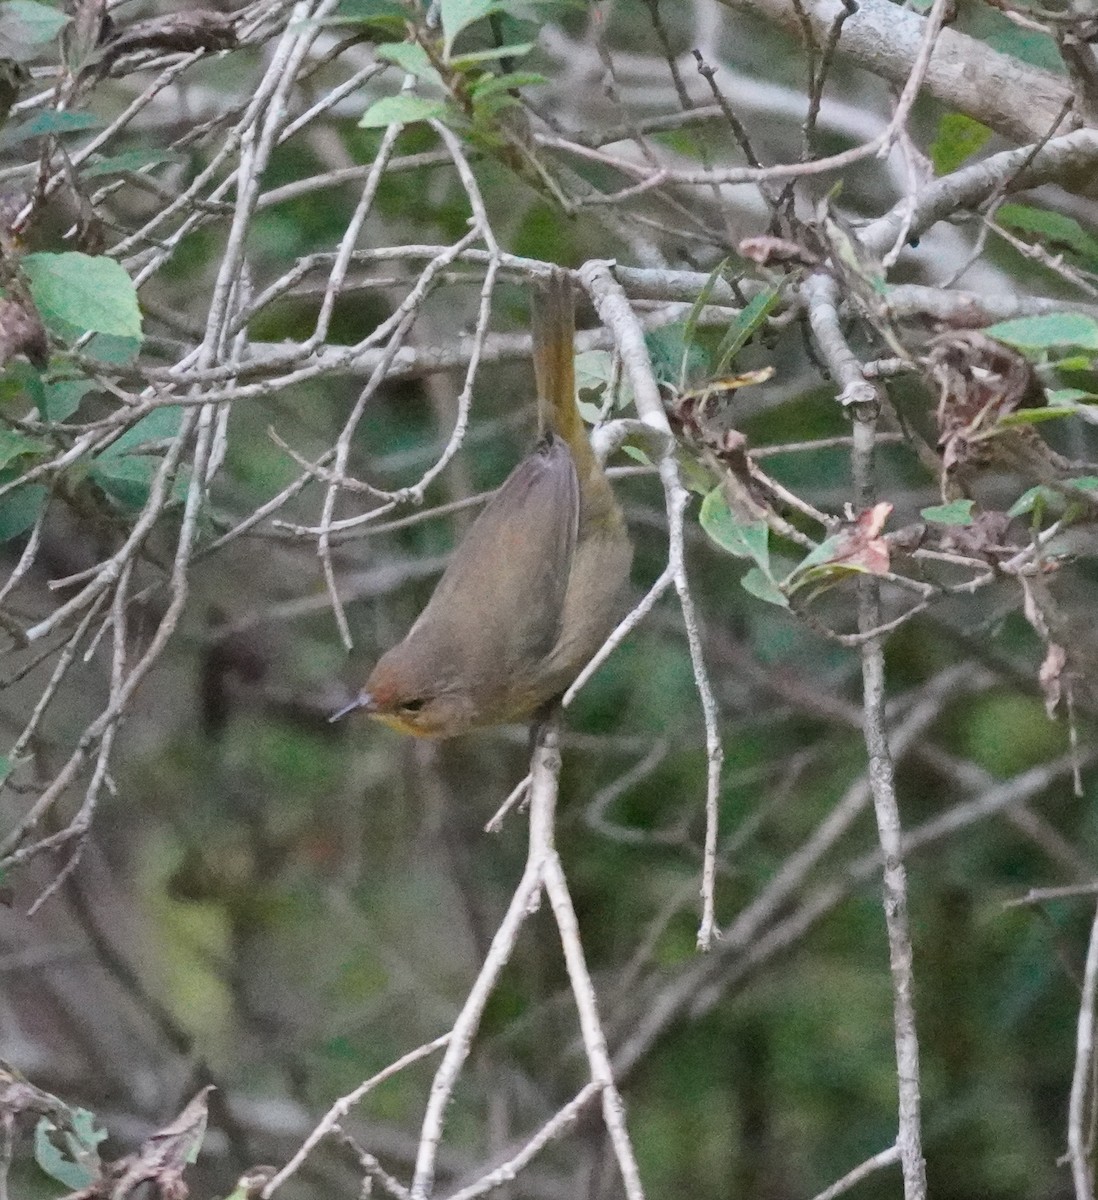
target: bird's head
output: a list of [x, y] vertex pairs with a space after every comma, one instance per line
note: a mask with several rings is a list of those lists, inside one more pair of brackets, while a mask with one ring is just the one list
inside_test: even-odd
[[464, 732], [477, 723], [475, 710], [466, 692], [454, 683], [442, 677], [420, 647], [401, 642], [381, 657], [356, 697], [329, 718], [333, 722], [355, 711], [361, 711], [400, 732], [417, 736], [445, 738]]

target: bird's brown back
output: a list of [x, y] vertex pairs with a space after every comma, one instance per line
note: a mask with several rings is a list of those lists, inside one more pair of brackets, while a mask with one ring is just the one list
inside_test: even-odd
[[535, 376], [537, 380], [540, 441], [508, 477], [466, 533], [428, 603], [404, 640], [380, 658], [364, 689], [370, 711], [407, 732], [446, 736], [471, 728], [521, 719], [561, 693], [596, 652], [620, 616], [622, 594], [633, 551], [620, 507], [590, 444], [575, 402], [573, 357], [574, 319], [570, 280], [564, 272], [555, 272], [547, 285], [536, 292], [533, 310]]

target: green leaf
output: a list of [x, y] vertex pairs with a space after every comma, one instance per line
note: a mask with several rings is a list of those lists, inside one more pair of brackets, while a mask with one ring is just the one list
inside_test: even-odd
[[503, 7], [495, 0], [441, 0], [440, 13], [444, 36], [444, 55], [448, 59], [455, 39], [465, 28]]
[[583, 400], [576, 400], [577, 408], [584, 422], [589, 425], [593, 425], [597, 424], [601, 417], [601, 409], [599, 405]]
[[97, 457], [96, 462], [108, 457], [115, 457], [130, 453], [135, 447], [173, 437], [178, 433], [183, 418], [183, 407], [179, 405], [169, 405], [156, 408], [138, 421], [121, 435]]
[[687, 356], [689, 348], [694, 342], [698, 320], [708, 302], [714, 288], [729, 263], [729, 258], [725, 257], [713, 268], [702, 287], [685, 322], [683, 335], [684, 353], [680, 369], [678, 384], [680, 388], [685, 387], [687, 376]]
[[28, 362], [12, 361], [7, 367], [0, 379], [0, 402], [12, 400], [16, 400], [24, 404], [28, 401], [32, 403], [41, 411], [46, 396], [41, 371]]
[[1053, 365], [1060, 372], [1089, 372], [1092, 367], [1092, 359], [1086, 355], [1078, 354], [1056, 359]]
[[38, 1122], [35, 1133], [35, 1161], [46, 1174], [71, 1190], [81, 1190], [89, 1187], [96, 1182], [96, 1175], [87, 1167], [73, 1161], [52, 1142], [49, 1135], [59, 1133], [57, 1126], [47, 1117], [42, 1117]]
[[949, 503], [940, 505], [927, 507], [920, 510], [922, 516], [925, 520], [938, 524], [961, 526], [971, 525], [973, 521], [972, 512], [974, 501], [970, 499], [959, 499]]
[[708, 495], [714, 485], [714, 475], [695, 458], [686, 452], [678, 452], [676, 455], [682, 479], [687, 488], [692, 492], [704, 498]]
[[160, 460], [152, 456], [134, 455], [112, 455], [102, 454], [95, 459], [89, 471], [89, 477], [108, 495], [130, 511], [141, 511], [148, 499], [153, 478], [160, 464]]
[[[1067, 499], [1062, 491], [1043, 485], [1037, 485], [1026, 490], [1008, 510], [1008, 516], [1015, 517], [1026, 515], [1038, 508], [1058, 513], [1064, 510]], [[1062, 487], [1066, 490], [1077, 490], [1090, 493], [1098, 490], [1098, 476], [1082, 476], [1072, 480], [1065, 480]]]
[[998, 419], [995, 424], [996, 429], [1036, 424], [1073, 415], [1078, 412], [1079, 406], [1072, 403], [1062, 404], [1036, 408], [1025, 408], [1006, 414]]
[[1064, 65], [1055, 41], [1050, 37], [1040, 32], [1027, 30], [1003, 21], [1000, 31], [986, 38], [986, 43], [993, 49], [1009, 55], [1029, 64], [1060, 75], [1065, 73]]
[[[139, 420], [113, 443], [93, 459], [88, 476], [109, 496], [130, 511], [139, 511], [147, 502], [153, 478], [163, 462], [158, 455], [136, 452], [140, 447], [174, 437], [178, 432], [184, 414], [181, 405], [159, 407]], [[185, 492], [186, 474], [181, 473], [172, 494], [172, 499], [179, 500]]]
[[78, 1107], [70, 1111], [73, 1133], [83, 1149], [93, 1150], [108, 1137], [107, 1131], [96, 1127], [96, 1117], [91, 1111]]
[[583, 352], [575, 356], [574, 367], [577, 397], [586, 395], [588, 402], [593, 402], [599, 399], [606, 390], [612, 380], [612, 358], [608, 351], [595, 350]]
[[984, 332], [991, 337], [1025, 351], [1047, 350], [1058, 346], [1077, 347], [1089, 350], [1098, 350], [1098, 321], [1091, 317], [1078, 313], [1068, 312], [1027, 317], [1001, 322], [986, 328]]
[[1005, 204], [995, 211], [995, 219], [998, 224], [1023, 234], [1031, 234], [1041, 238], [1048, 248], [1055, 251], [1066, 249], [1078, 257], [1084, 265], [1098, 270], [1098, 239], [1084, 229], [1078, 221], [1062, 214], [1021, 204]]
[[[161, 459], [150, 455], [127, 455], [99, 460], [89, 471], [89, 478], [100, 487], [103, 492], [129, 512], [140, 512], [148, 501], [154, 476], [161, 466]], [[168, 505], [179, 504], [185, 502], [191, 479], [190, 469], [184, 466], [179, 468], [167, 498]]]
[[688, 343], [685, 338], [685, 321], [680, 321], [648, 331], [645, 335], [645, 344], [657, 378], [674, 387], [678, 387], [684, 358], [686, 359], [687, 375], [691, 378], [711, 375], [709, 355], [698, 342]]
[[20, 62], [29, 61], [37, 56], [41, 48], [54, 39], [60, 31], [71, 19], [56, 9], [32, 0], [10, 0], [0, 5], [0, 58], [8, 58]]
[[140, 352], [142, 338], [138, 337], [122, 337], [110, 334], [97, 333], [85, 345], [84, 352], [87, 356], [109, 364], [124, 365], [134, 361]]
[[0, 428], [0, 470], [6, 467], [16, 459], [28, 454], [43, 455], [48, 452], [50, 448], [49, 444], [41, 439], [30, 436], [17, 431]]
[[114, 156], [101, 158], [82, 168], [82, 173], [85, 178], [89, 178], [120, 173], [136, 173], [145, 168], [170, 163], [186, 162], [186, 156], [176, 151], [149, 148], [127, 151]]
[[1064, 388], [1060, 389], [1049, 389], [1046, 393], [1049, 404], [1053, 406], [1063, 406], [1074, 407], [1079, 404], [1098, 401], [1098, 396], [1084, 389], [1074, 388]]
[[114, 260], [103, 256], [94, 257], [77, 252], [31, 254], [22, 259], [21, 266], [29, 281], [32, 296], [46, 324], [62, 324], [81, 333], [94, 332], [128, 338], [141, 338], [141, 317], [135, 286], [124, 268]]
[[1061, 496], [1049, 488], [1041, 485], [1030, 488], [1021, 495], [1007, 511], [1008, 516], [1015, 518], [1031, 513], [1039, 505], [1044, 508], [1050, 507], [1057, 508], [1061, 502]]
[[408, 19], [408, 10], [395, 0], [342, 0], [335, 11], [319, 23], [323, 25], [354, 24], [379, 24], [387, 28], [403, 29]]
[[401, 94], [396, 96], [382, 98], [370, 106], [358, 122], [359, 128], [377, 128], [386, 127], [392, 124], [409, 124], [443, 117], [446, 112], [446, 104], [441, 101], [428, 99], [408, 94]]
[[375, 48], [375, 54], [378, 58], [391, 63], [420, 80], [441, 85], [442, 80], [424, 48], [417, 43], [409, 42], [384, 43]]
[[49, 488], [38, 484], [30, 484], [18, 488], [0, 498], [0, 542], [8, 541], [28, 531], [36, 522], [46, 502]]
[[742, 578], [740, 582], [742, 587], [753, 596], [770, 604], [787, 608], [790, 602], [773, 578], [764, 572], [758, 567], [751, 567]]
[[848, 534], [843, 531], [826, 538], [813, 549], [794, 569], [790, 574], [799, 576], [804, 572], [823, 564], [834, 565], [832, 561], [841, 547], [848, 541]]
[[3, 781], [11, 772], [13, 765], [9, 757], [0, 755], [0, 781]]
[[[806, 586], [822, 584], [825, 588], [854, 574], [872, 574], [869, 568], [859, 563], [834, 561], [822, 563], [804, 570], [799, 565], [785, 582], [786, 589], [792, 593]], [[822, 588], [816, 591], [813, 596], [818, 595]]]
[[54, 380], [46, 383], [43, 390], [43, 399], [39, 406], [43, 420], [64, 421], [75, 413], [85, 395], [96, 390], [98, 385], [92, 380], [82, 378]]
[[71, 1128], [62, 1129], [49, 1117], [43, 1116], [38, 1122], [35, 1132], [35, 1160], [41, 1169], [66, 1187], [75, 1190], [87, 1189], [101, 1178], [101, 1170], [97, 1147], [107, 1136], [106, 1132], [96, 1128], [94, 1115], [84, 1109], [78, 1108], [70, 1112]]
[[716, 366], [713, 374], [720, 376], [739, 351], [755, 333], [778, 304], [781, 292], [776, 288], [769, 288], [754, 296], [733, 322], [718, 348]]
[[49, 135], [57, 136], [101, 127], [103, 123], [101, 119], [85, 112], [63, 110], [59, 112], [51, 111], [38, 114], [18, 124], [0, 132], [0, 148], [10, 148], [33, 138]]
[[449, 65], [459, 70], [481, 63], [504, 58], [518, 59], [523, 57], [531, 51], [536, 43], [532, 42], [526, 42], [490, 48], [449, 57]]
[[947, 175], [958, 167], [968, 158], [982, 148], [991, 137], [992, 131], [985, 125], [962, 113], [948, 113], [941, 118], [935, 139], [931, 147], [931, 157], [936, 175]]
[[722, 490], [718, 485], [703, 500], [699, 516], [700, 524], [711, 539], [733, 555], [751, 559], [765, 571], [769, 573], [769, 531], [765, 520], [738, 521], [731, 512]]
[[740, 521], [732, 513], [720, 486], [709, 491], [702, 503], [698, 520], [708, 536], [724, 549], [738, 557], [752, 559], [755, 565], [741, 578], [741, 585], [751, 594], [767, 603], [783, 607], [789, 607], [788, 599], [772, 576], [769, 555], [769, 528], [764, 520]]
[[855, 278], [869, 284], [877, 291], [886, 287], [883, 276], [883, 270], [879, 262], [867, 255], [864, 247], [857, 241], [852, 227], [844, 220], [837, 219], [833, 216], [824, 216], [823, 229], [833, 255], [838, 262], [846, 266]]
[[[575, 357], [574, 365], [577, 395], [589, 402], [601, 404], [607, 389], [613, 381], [613, 357], [607, 350], [583, 351]], [[623, 373], [619, 372], [617, 394], [615, 400], [615, 408], [625, 408], [632, 400], [632, 391], [628, 380]]]
[[26, 137], [59, 134], [73, 132], [80, 132], [103, 127], [103, 119], [89, 112], [69, 110], [49, 110], [38, 114], [19, 127]]
[[650, 457], [643, 449], [629, 444], [622, 445], [622, 452], [639, 463], [650, 468], [655, 469], [654, 465]]
[[548, 83], [546, 76], [532, 72], [516, 72], [499, 75], [486, 73], [471, 85], [470, 92], [474, 105], [481, 105], [495, 96], [525, 87]]

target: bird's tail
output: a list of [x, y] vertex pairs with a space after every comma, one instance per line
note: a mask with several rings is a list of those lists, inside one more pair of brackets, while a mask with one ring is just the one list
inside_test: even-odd
[[550, 432], [557, 434], [568, 444], [582, 476], [594, 460], [583, 422], [575, 402], [574, 355], [574, 305], [570, 275], [555, 269], [547, 282], [536, 286], [532, 303], [533, 353], [538, 396], [539, 433], [543, 436]]

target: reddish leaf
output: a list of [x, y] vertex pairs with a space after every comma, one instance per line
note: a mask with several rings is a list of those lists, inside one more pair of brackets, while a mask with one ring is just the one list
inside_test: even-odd
[[858, 514], [850, 525], [832, 535], [814, 549], [796, 568], [790, 580], [792, 588], [797, 589], [807, 584], [821, 582], [825, 585], [851, 571], [881, 575], [890, 571], [890, 551], [888, 538], [883, 535], [883, 527], [893, 508], [892, 503], [882, 502]]
[[882, 502], [858, 514], [853, 528], [848, 532], [848, 540], [834, 560], [838, 563], [859, 567], [873, 574], [886, 574], [890, 568], [889, 546], [887, 540], [882, 536], [883, 528], [894, 507], [888, 502]]

